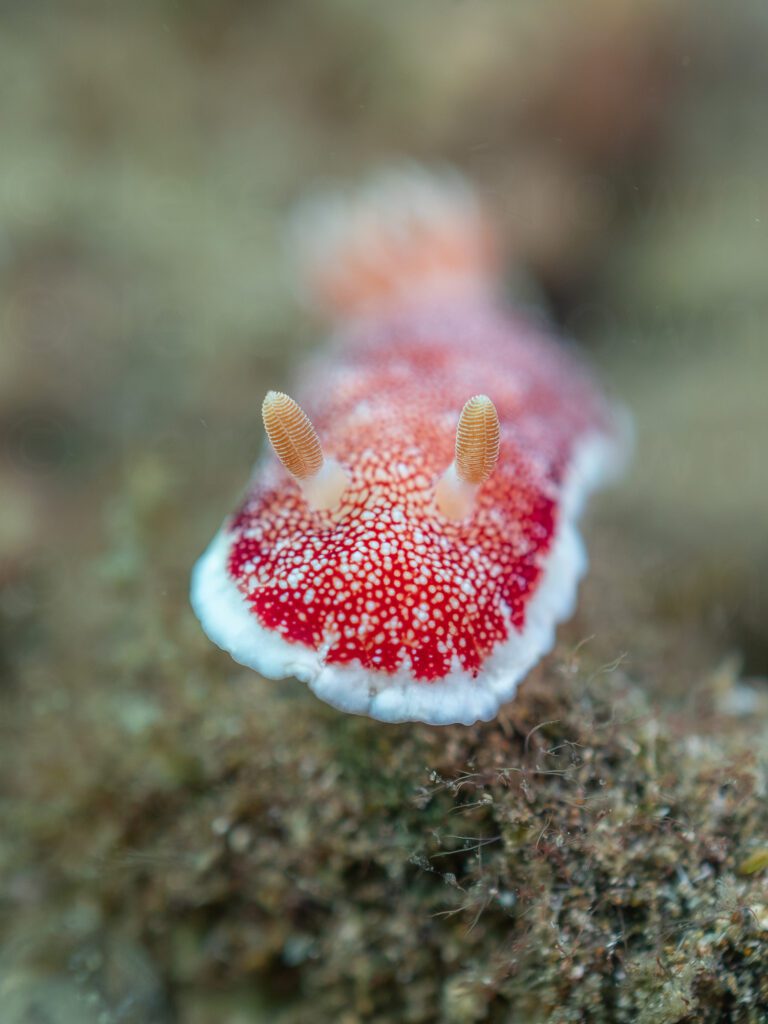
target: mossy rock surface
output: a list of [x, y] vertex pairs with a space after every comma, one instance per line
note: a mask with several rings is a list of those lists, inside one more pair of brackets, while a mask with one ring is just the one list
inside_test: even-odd
[[[588, 643], [571, 643], [573, 630], [494, 722], [468, 727], [389, 726], [325, 708], [297, 683], [267, 683], [196, 642], [186, 615], [180, 620], [179, 646], [190, 631], [189, 664], [155, 676], [152, 685], [114, 696], [109, 710], [71, 694], [66, 717], [56, 705], [33, 708], [39, 729], [58, 740], [24, 764], [25, 838], [9, 865], [16, 887], [39, 887], [50, 903], [30, 934], [25, 960], [62, 971], [108, 1021], [305, 1021], [310, 1008], [317, 1021], [669, 1021], [765, 1020], [768, 1013], [768, 981], [763, 967], [768, 931], [765, 850], [768, 822], [765, 797], [768, 721], [759, 690], [739, 682], [728, 664], [701, 682], [695, 696], [696, 732], [690, 732], [690, 705], [663, 716], [622, 664], [594, 663]], [[64, 793], [58, 780], [66, 771], [72, 782]]]

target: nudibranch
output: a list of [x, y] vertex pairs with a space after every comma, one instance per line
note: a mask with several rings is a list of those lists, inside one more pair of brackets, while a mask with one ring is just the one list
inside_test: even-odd
[[494, 240], [477, 201], [460, 178], [414, 170], [392, 172], [356, 194], [321, 199], [298, 214], [299, 251], [309, 292], [337, 325], [329, 352], [309, 366], [291, 394], [270, 390], [261, 409], [269, 444], [239, 508], [223, 525], [193, 571], [191, 601], [207, 635], [237, 661], [270, 678], [297, 677], [336, 708], [391, 722], [466, 723], [492, 718], [536, 662], [553, 647], [556, 623], [571, 615], [587, 559], [575, 524], [587, 494], [616, 470], [622, 447], [618, 417], [577, 355], [526, 316], [506, 310], [494, 293], [498, 264]]

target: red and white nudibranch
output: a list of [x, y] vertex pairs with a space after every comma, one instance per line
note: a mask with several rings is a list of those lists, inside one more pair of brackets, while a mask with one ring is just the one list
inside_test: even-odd
[[194, 568], [191, 601], [209, 637], [238, 661], [273, 679], [295, 675], [332, 706], [386, 721], [468, 724], [493, 717], [534, 664], [553, 647], [556, 623], [571, 615], [587, 559], [575, 523], [587, 494], [615, 469], [621, 446], [615, 413], [575, 354], [523, 316], [509, 313], [494, 297], [495, 246], [476, 201], [460, 179], [412, 170], [387, 175], [357, 195], [325, 199], [298, 215], [304, 273], [313, 295], [335, 319], [339, 330], [330, 352], [308, 368], [293, 397], [270, 391], [262, 415], [272, 448], [257, 465], [246, 496]]

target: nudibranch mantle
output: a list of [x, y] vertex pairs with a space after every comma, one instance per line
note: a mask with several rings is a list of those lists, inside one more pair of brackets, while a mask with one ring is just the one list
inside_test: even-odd
[[[192, 604], [210, 638], [239, 662], [270, 678], [296, 677], [307, 683], [317, 696], [339, 708], [386, 721], [416, 720], [439, 725], [491, 719], [531, 668], [553, 646], [556, 624], [571, 615], [587, 559], [575, 524], [587, 494], [617, 468], [622, 448], [615, 414], [575, 355], [532, 323], [502, 311], [455, 255], [448, 275], [439, 253], [441, 218], [454, 209], [453, 240], [462, 222], [473, 245], [479, 230], [468, 222], [467, 205], [445, 201], [420, 222], [419, 243], [433, 241], [437, 271], [423, 277], [406, 299], [378, 279], [334, 304], [349, 314], [329, 354], [309, 369], [296, 392], [326, 452], [344, 473], [336, 507], [314, 506], [298, 482], [271, 453], [259, 463], [241, 507], [226, 522], [193, 570]], [[490, 396], [498, 416], [498, 460], [488, 478], [475, 488], [465, 517], [446, 516], [435, 494], [452, 463], [459, 415], [471, 395]], [[349, 253], [335, 252], [339, 267], [350, 265]], [[477, 268], [478, 243], [464, 263]], [[407, 249], [408, 230], [394, 233]]]

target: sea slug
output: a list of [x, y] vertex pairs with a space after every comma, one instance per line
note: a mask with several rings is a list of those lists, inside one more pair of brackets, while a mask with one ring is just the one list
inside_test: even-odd
[[298, 214], [297, 225], [303, 277], [310, 293], [336, 323], [336, 339], [305, 371], [291, 396], [272, 390], [263, 401], [263, 419], [271, 447], [257, 465], [241, 506], [225, 522], [193, 571], [191, 602], [208, 636], [238, 661], [273, 679], [294, 676], [306, 682], [318, 697], [341, 709], [385, 720], [468, 724], [493, 717], [534, 664], [553, 647], [556, 624], [573, 613], [577, 587], [587, 562], [575, 523], [588, 493], [617, 468], [622, 447], [619, 419], [577, 354], [523, 314], [507, 310], [496, 294], [498, 262], [493, 234], [473, 194], [459, 177], [410, 169], [390, 172], [355, 194], [319, 199]]

